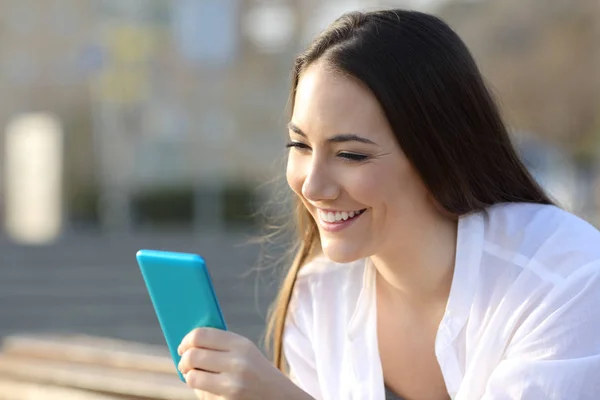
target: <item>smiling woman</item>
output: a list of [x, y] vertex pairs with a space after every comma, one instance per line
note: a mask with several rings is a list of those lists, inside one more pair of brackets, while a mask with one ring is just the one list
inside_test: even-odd
[[600, 299], [600, 233], [587, 223], [555, 206], [526, 170], [515, 151], [498, 110], [467, 47], [445, 23], [432, 15], [399, 10], [347, 13], [332, 24], [296, 59], [291, 92], [287, 174], [287, 182], [295, 194], [298, 235], [297, 252], [272, 310], [268, 332], [275, 364], [306, 392], [318, 399], [381, 399], [395, 395], [413, 399], [594, 398], [600, 389], [595, 372], [600, 368], [600, 339], [593, 334], [600, 326], [600, 312], [595, 305]]
[[586, 222], [554, 205], [526, 170], [516, 154], [496, 106], [469, 51], [459, 37], [440, 19], [423, 13], [395, 10], [345, 14], [327, 29], [296, 59], [290, 96], [289, 151], [286, 176], [296, 202], [297, 251], [271, 312], [267, 339], [271, 342], [276, 370], [249, 341], [230, 332], [195, 330], [183, 341], [181, 367], [190, 386], [231, 399], [274, 399], [381, 400], [385, 398], [479, 400], [597, 399], [600, 392], [600, 245], [600, 233]]

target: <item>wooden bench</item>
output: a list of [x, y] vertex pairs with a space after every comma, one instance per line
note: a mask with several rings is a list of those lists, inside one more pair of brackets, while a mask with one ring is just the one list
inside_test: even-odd
[[32, 400], [36, 399], [53, 400], [107, 400], [111, 399], [150, 400], [192, 400], [196, 398], [192, 390], [179, 380], [174, 364], [165, 348], [112, 339], [77, 335], [38, 336], [32, 335], [15, 335], [4, 338], [0, 352], [0, 400]]

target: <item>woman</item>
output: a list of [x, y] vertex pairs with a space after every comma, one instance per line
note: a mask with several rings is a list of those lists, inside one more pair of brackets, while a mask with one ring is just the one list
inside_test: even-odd
[[448, 26], [435, 17], [416, 12], [389, 10], [366, 13], [349, 13], [336, 21], [296, 60], [291, 95], [292, 110], [287, 178], [297, 200], [296, 215], [300, 233], [297, 254], [277, 299], [270, 319], [275, 365], [284, 372], [284, 355], [293, 385], [246, 340], [234, 334], [203, 329], [192, 332], [182, 343], [182, 369], [193, 387], [234, 399], [385, 399], [598, 399], [600, 390], [600, 233], [587, 223], [555, 206], [519, 161], [497, 109], [466, 46]]

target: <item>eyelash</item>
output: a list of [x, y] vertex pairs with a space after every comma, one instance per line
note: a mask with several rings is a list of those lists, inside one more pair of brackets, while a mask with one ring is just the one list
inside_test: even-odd
[[[365, 161], [369, 156], [355, 153], [343, 152], [338, 155], [347, 161], [352, 162], [358, 162]], [[307, 150], [311, 148], [307, 145], [300, 142], [289, 142], [286, 144], [286, 148], [295, 148], [299, 150]]]

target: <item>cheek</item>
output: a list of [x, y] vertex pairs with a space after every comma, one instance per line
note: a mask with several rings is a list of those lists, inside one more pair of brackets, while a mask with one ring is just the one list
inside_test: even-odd
[[355, 170], [350, 171], [346, 174], [338, 174], [339, 177], [344, 176], [343, 182], [340, 178], [339, 183], [352, 199], [364, 206], [375, 208], [379, 206], [385, 201], [386, 193], [386, 186], [389, 186], [389, 182], [386, 183], [386, 178], [381, 173], [380, 169], [372, 170], [367, 168], [361, 171]]
[[423, 207], [429, 203], [428, 190], [417, 173], [411, 165], [402, 165], [393, 175], [386, 177], [388, 184], [386, 184], [386, 197], [385, 204], [389, 214], [395, 215], [399, 214], [404, 218], [416, 217], [422, 213]]
[[418, 176], [410, 166], [393, 164], [395, 165], [390, 165], [380, 166], [366, 174], [351, 181], [348, 186], [353, 193], [353, 197], [367, 206], [374, 208], [377, 214], [384, 213], [384, 218], [394, 216], [397, 214], [404, 214], [415, 207], [419, 203], [426, 201], [428, 192]]

